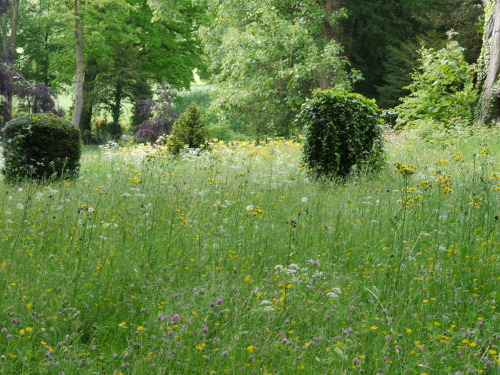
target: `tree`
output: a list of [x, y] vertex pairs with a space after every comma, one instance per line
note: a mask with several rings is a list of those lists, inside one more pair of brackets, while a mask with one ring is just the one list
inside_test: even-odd
[[12, 115], [13, 96], [15, 91], [13, 79], [17, 74], [14, 68], [18, 18], [19, 0], [0, 0], [0, 20], [2, 47], [0, 51], [0, 93], [1, 99], [0, 126], [2, 126], [11, 119]]
[[12, 119], [13, 107], [13, 99], [16, 95], [20, 100], [19, 108], [28, 113], [38, 112], [40, 111], [57, 113], [54, 101], [54, 94], [47, 86], [42, 83], [31, 82], [25, 79], [23, 75], [19, 73], [16, 67], [16, 51], [18, 32], [19, 14], [20, 4], [19, 0], [2, 0], [0, 3], [0, 26], [2, 46], [0, 50], [0, 127]]
[[345, 72], [346, 60], [340, 56], [342, 47], [326, 34], [325, 25], [333, 26], [342, 13], [338, 12], [327, 13], [323, 7], [327, 2], [291, 0], [281, 1], [256, 0], [243, 2], [236, 0], [209, 0], [209, 7], [213, 21], [209, 27], [201, 27], [200, 34], [210, 61], [215, 83], [213, 109], [222, 114], [222, 118], [237, 116], [249, 125], [257, 139], [264, 134], [273, 133], [283, 135], [289, 134], [294, 116], [302, 103], [314, 88], [339, 85], [349, 87], [356, 74], [350, 76]]
[[97, 1], [91, 4], [86, 4], [82, 10], [86, 37], [85, 60], [86, 61], [83, 91], [83, 108], [80, 126], [84, 134], [91, 130], [91, 122], [96, 108], [111, 114], [114, 122], [118, 123], [124, 101], [134, 102], [136, 98], [144, 99], [144, 84], [158, 84], [165, 80], [173, 89], [188, 88], [193, 78], [193, 70], [202, 64], [201, 59], [202, 50], [194, 34], [197, 19], [201, 13], [201, 8], [186, 0], [173, 2], [165, 5], [167, 10], [173, 8], [178, 17], [157, 16], [145, 0], [114, 0], [110, 1]]
[[496, 0], [483, 0], [485, 7], [485, 29], [481, 55], [479, 62], [479, 67], [478, 84], [481, 93], [479, 109], [479, 117], [482, 123], [489, 125], [496, 122], [500, 121], [500, 86], [499, 82], [500, 70], [500, 1]]
[[81, 119], [83, 103], [84, 67], [84, 57], [83, 52], [84, 38], [83, 27], [81, 22], [80, 5], [80, 0], [74, 0], [74, 18], [75, 26], [74, 33], [75, 31], [76, 61], [75, 86], [75, 102], [72, 119], [72, 123], [77, 126], [80, 126], [80, 130], [83, 132], [84, 130], [81, 125]]
[[444, 0], [440, 1], [426, 0], [343, 0], [342, 5], [347, 9], [348, 17], [341, 20], [340, 25], [339, 41], [345, 48], [345, 54], [352, 66], [363, 74], [364, 79], [356, 83], [354, 87], [355, 91], [374, 99], [384, 108], [393, 107], [399, 103], [399, 99], [409, 93], [403, 88], [411, 83], [411, 72], [418, 67], [418, 53], [421, 41], [425, 42], [426, 47], [440, 49], [446, 42], [445, 33], [451, 29], [458, 32], [457, 41], [466, 48], [465, 57], [469, 63], [475, 62], [479, 53], [478, 47], [480, 38], [475, 25], [480, 15], [480, 8], [475, 4], [477, 0]]
[[419, 69], [412, 74], [412, 83], [405, 88], [411, 91], [409, 95], [401, 99], [403, 103], [395, 108], [401, 120], [405, 121], [424, 120], [449, 126], [451, 120], [469, 123], [472, 119], [472, 107], [477, 97], [477, 92], [474, 86], [474, 80], [475, 66], [467, 63], [464, 56], [462, 47], [453, 39], [454, 33], [448, 32], [449, 40], [445, 48], [437, 50], [422, 48], [420, 52], [421, 56]]
[[[68, 44], [68, 37], [70, 33], [74, 35], [74, 14], [70, 13], [68, 7], [59, 0], [39, 0], [35, 1], [21, 1], [19, 12], [19, 24], [16, 42], [18, 52], [16, 58], [16, 70], [29, 81], [35, 81], [43, 83], [55, 91], [61, 91], [63, 84], [70, 87], [74, 78], [74, 69], [72, 69], [69, 78], [62, 74], [60, 67], [56, 65], [57, 59], [62, 60], [59, 55], [66, 53], [65, 59], [71, 59], [74, 64], [74, 44]], [[67, 65], [67, 61], [61, 61], [61, 65]]]

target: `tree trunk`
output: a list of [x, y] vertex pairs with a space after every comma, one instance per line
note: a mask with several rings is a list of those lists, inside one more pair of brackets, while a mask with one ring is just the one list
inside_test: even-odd
[[500, 76], [500, 0], [490, 0], [486, 6], [486, 10], [495, 3], [490, 15], [487, 14], [487, 26], [483, 41], [483, 47], [481, 57], [484, 64], [479, 75], [479, 86], [482, 87], [480, 110], [480, 119], [483, 124], [490, 125], [500, 120], [500, 84], [499, 80]]
[[121, 103], [123, 95], [123, 85], [121, 80], [118, 80], [116, 84], [115, 90], [114, 101], [111, 106], [113, 123], [119, 126], [119, 121], [121, 113]]
[[75, 102], [72, 120], [73, 125], [79, 126], [83, 134], [83, 129], [80, 127], [82, 110], [83, 106], [83, 94], [84, 72], [84, 58], [83, 53], [84, 37], [80, 14], [80, 0], [74, 0], [74, 13], [76, 48], [76, 68], [75, 91]]
[[18, 25], [19, 9], [19, 0], [12, 0], [11, 21], [10, 45], [9, 47], [11, 51], [15, 53], [16, 47], [17, 29]]
[[90, 135], [92, 128], [92, 124], [93, 108], [95, 101], [95, 95], [94, 91], [95, 87], [95, 83], [97, 76], [97, 71], [96, 65], [98, 64], [94, 61], [88, 61], [85, 68], [84, 81], [82, 92], [82, 108], [80, 121], [79, 125], [81, 133], [85, 137], [84, 141], [86, 142], [90, 141]]
[[[334, 27], [332, 20], [333, 14], [341, 8], [341, 4], [342, 0], [321, 0], [320, 3], [321, 7], [325, 10], [326, 16], [321, 26], [321, 31], [323, 39], [327, 42], [333, 40], [340, 43], [340, 34], [337, 28]], [[319, 89], [328, 89], [332, 87], [335, 74], [335, 72], [333, 71], [328, 74], [320, 78], [319, 83]]]
[[[19, 9], [19, 0], [12, 0], [10, 6], [3, 4], [0, 22], [1, 31], [2, 47], [0, 58], [0, 66], [6, 70], [0, 71], [0, 78], [4, 81], [0, 83], [0, 96], [3, 97], [0, 106], [0, 129], [6, 123], [11, 120], [12, 116], [14, 86], [13, 77], [17, 75], [14, 67], [15, 57], [15, 51], [17, 32], [17, 28]], [[10, 33], [8, 33], [8, 17], [10, 14]]]

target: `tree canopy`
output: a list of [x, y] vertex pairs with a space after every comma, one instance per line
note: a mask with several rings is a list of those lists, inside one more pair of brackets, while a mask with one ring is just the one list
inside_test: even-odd
[[[256, 137], [268, 135], [289, 135], [293, 130], [293, 121], [301, 105], [317, 87], [323, 89], [338, 87], [354, 91], [376, 100], [381, 108], [392, 108], [415, 97], [415, 79], [421, 51], [446, 50], [446, 31], [453, 30], [456, 40], [463, 49], [463, 63], [475, 64], [483, 45], [477, 89], [481, 91], [490, 85], [486, 78], [487, 48], [493, 41], [497, 1], [461, 0], [383, 0], [248, 0], [104, 0], [67, 2], [59, 0], [1, 0], [0, 5], [2, 48], [0, 52], [0, 86], [1, 116], [3, 123], [41, 99], [31, 99], [13, 109], [14, 96], [54, 98], [52, 92], [74, 94], [75, 82], [81, 82], [81, 94], [76, 95], [82, 107], [78, 122], [83, 135], [92, 131], [92, 122], [101, 114], [117, 124], [124, 120], [124, 104], [153, 98], [155, 89], [165, 82], [169, 89], [188, 90], [194, 79], [195, 70], [212, 85], [210, 118], [225, 121]], [[467, 70], [468, 82], [475, 83], [473, 70]], [[489, 98], [476, 108], [485, 113]], [[484, 15], [483, 2], [491, 11]], [[76, 60], [75, 53], [80, 50], [82, 55]], [[79, 24], [82, 32], [74, 34]], [[483, 29], [487, 33], [481, 43]]]
[[333, 25], [342, 16], [342, 12], [327, 13], [319, 1], [272, 1], [256, 0], [244, 2], [233, 0], [212, 0], [209, 4], [213, 19], [210, 26], [202, 28], [200, 33], [214, 75], [215, 95], [213, 106], [222, 116], [236, 115], [252, 125], [254, 134], [267, 133], [270, 126], [279, 134], [287, 134], [297, 110], [314, 88], [338, 85], [349, 87], [358, 76], [354, 73], [348, 74], [346, 70], [347, 61], [342, 55], [342, 48], [335, 40], [324, 38], [321, 27], [326, 23]]

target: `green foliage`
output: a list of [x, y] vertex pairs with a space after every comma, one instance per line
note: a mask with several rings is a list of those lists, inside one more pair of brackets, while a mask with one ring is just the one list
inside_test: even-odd
[[223, 141], [227, 143], [232, 141], [236, 141], [251, 140], [250, 136], [240, 133], [236, 132], [233, 128], [231, 123], [227, 121], [222, 121], [224, 122], [211, 123], [209, 127], [210, 137], [212, 139], [216, 139], [220, 141]]
[[125, 126], [121, 124], [114, 122], [109, 122], [105, 120], [98, 120], [94, 122], [93, 133], [100, 139], [99, 143], [103, 143], [107, 142], [111, 140], [115, 140], [115, 141], [120, 139], [124, 132]]
[[58, 0], [40, 0], [38, 1], [21, 1], [19, 8], [19, 28], [16, 39], [17, 51], [16, 68], [29, 81], [41, 82], [56, 91], [61, 91], [63, 85], [71, 85], [74, 74], [74, 70], [66, 76], [62, 74], [60, 68], [64, 65], [74, 67], [74, 56], [62, 56], [74, 52], [74, 44], [68, 42], [68, 38], [72, 30], [73, 20], [68, 11], [68, 7]]
[[207, 149], [209, 136], [208, 127], [209, 123], [207, 118], [203, 114], [194, 101], [187, 109], [174, 123], [171, 134], [167, 142], [167, 146], [170, 152], [177, 156], [185, 147], [193, 149]]
[[344, 177], [348, 175], [355, 164], [364, 163], [370, 166], [376, 166], [381, 159], [382, 151], [382, 144], [381, 139], [382, 129], [379, 123], [380, 111], [374, 102], [358, 94], [349, 93], [342, 90], [332, 89], [316, 91], [311, 99], [305, 103], [299, 116], [299, 121], [306, 126], [306, 134], [303, 151], [303, 158], [306, 165], [319, 177], [324, 176], [328, 178], [339, 176]]
[[355, 74], [350, 75], [345, 72], [346, 59], [342, 57], [340, 45], [331, 39], [326, 39], [322, 33], [322, 27], [333, 25], [340, 16], [340, 12], [327, 13], [318, 2], [302, 1], [297, 0], [279, 1], [258, 0], [246, 2], [235, 0], [210, 0], [210, 9], [213, 13], [214, 21], [210, 28], [202, 28], [200, 34], [214, 74], [214, 92], [212, 108], [222, 119], [238, 117], [257, 138], [266, 134], [289, 135], [296, 112], [314, 88], [338, 85], [349, 86]]
[[211, 106], [212, 100], [212, 85], [206, 85], [194, 86], [188, 91], [184, 90], [179, 92], [174, 101], [173, 111], [179, 115], [186, 111], [191, 102], [196, 102], [202, 111], [207, 114], [207, 117], [210, 123], [209, 130], [211, 138], [213, 138], [227, 142], [237, 140], [245, 140], [250, 139], [251, 136], [239, 117], [235, 116], [232, 116], [221, 122], [215, 113], [207, 113]]
[[25, 179], [38, 180], [69, 178], [77, 176], [80, 165], [81, 145], [80, 133], [77, 127], [65, 120], [50, 114], [36, 114], [29, 116], [16, 118], [7, 123], [2, 131], [3, 153], [6, 165], [2, 171], [7, 181], [12, 182]]
[[399, 121], [404, 123], [419, 120], [425, 120], [447, 124], [452, 120], [463, 122], [469, 122], [472, 118], [472, 106], [476, 100], [477, 93], [473, 83], [475, 66], [467, 63], [464, 58], [463, 50], [456, 41], [450, 40], [445, 48], [435, 51], [431, 49], [421, 48], [421, 66], [413, 75], [413, 82], [406, 88], [411, 92], [408, 96], [401, 99], [403, 103], [395, 108], [399, 115]]
[[[457, 39], [461, 45], [466, 47], [466, 61], [471, 62], [477, 59], [481, 43], [476, 23], [481, 15], [481, 7], [473, 0], [444, 0], [440, 1], [428, 0], [386, 0], [382, 1], [364, 0], [345, 0], [341, 3], [347, 10], [349, 16], [341, 21], [338, 39], [345, 47], [345, 55], [353, 66], [363, 74], [364, 79], [354, 84], [354, 91], [375, 99], [381, 108], [391, 108], [399, 104], [399, 98], [408, 94], [403, 87], [411, 83], [411, 73], [416, 68], [415, 64], [418, 54], [419, 46], [418, 39], [424, 38], [434, 48], [445, 41], [444, 34], [447, 30], [453, 29], [459, 33]], [[428, 40], [434, 35], [440, 35], [437, 40]]]
[[[210, 107], [211, 103], [211, 93], [210, 91], [211, 85], [201, 85], [199, 86], [193, 85], [190, 90], [182, 90], [178, 92], [174, 100], [173, 111], [179, 115], [185, 112], [189, 106], [192, 102], [196, 102], [199, 108], [205, 111]], [[216, 121], [216, 116], [210, 116], [209, 119], [212, 123]]]

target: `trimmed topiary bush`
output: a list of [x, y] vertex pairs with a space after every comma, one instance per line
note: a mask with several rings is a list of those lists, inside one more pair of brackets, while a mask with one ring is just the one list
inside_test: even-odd
[[375, 102], [360, 95], [337, 89], [319, 90], [314, 92], [313, 97], [304, 103], [297, 120], [306, 127], [306, 134], [303, 149], [303, 160], [307, 167], [314, 173], [317, 178], [322, 177], [330, 178], [347, 176], [351, 172], [353, 165], [364, 164], [375, 166], [382, 160], [382, 128], [379, 123], [380, 111]]
[[81, 141], [79, 129], [70, 122], [51, 114], [34, 114], [29, 116], [21, 117], [12, 120], [6, 124], [2, 131], [3, 154], [5, 161], [5, 165], [2, 171], [7, 181], [11, 182], [24, 179], [36, 180], [40, 181], [55, 178], [71, 178], [76, 176], [80, 167]]
[[194, 149], [208, 149], [209, 132], [208, 130], [209, 122], [195, 102], [192, 102], [184, 113], [174, 122], [171, 134], [167, 142], [167, 147], [172, 154], [177, 155], [186, 147]]

